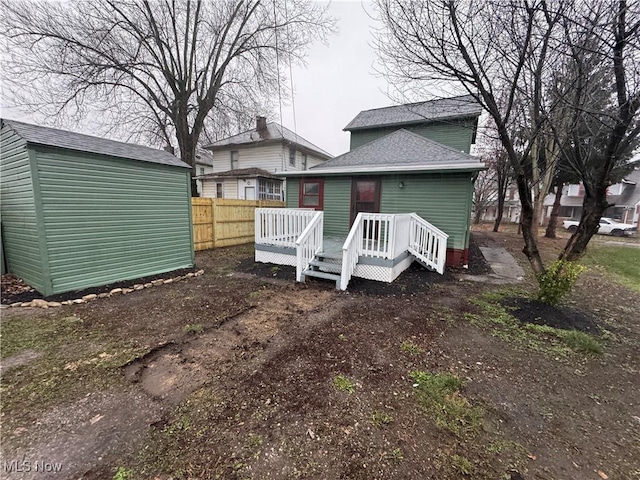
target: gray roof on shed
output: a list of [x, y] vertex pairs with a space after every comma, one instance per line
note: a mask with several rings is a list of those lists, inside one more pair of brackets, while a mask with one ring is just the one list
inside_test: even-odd
[[35, 125], [8, 119], [2, 119], [2, 123], [7, 125], [28, 143], [77, 151], [148, 162], [186, 168], [191, 168], [189, 165], [166, 151], [129, 143], [120, 142], [93, 136], [57, 129]]
[[274, 122], [267, 123], [267, 130], [262, 133], [254, 129], [217, 141], [204, 147], [213, 151], [235, 146], [257, 144], [264, 142], [283, 140], [297, 145], [304, 148], [309, 151], [327, 159], [333, 156], [285, 127]]
[[422, 102], [373, 109], [360, 112], [343, 130], [347, 131], [377, 127], [402, 125], [449, 119], [480, 116], [482, 109], [481, 105], [470, 95], [439, 99]]
[[333, 170], [346, 171], [352, 169], [376, 169], [405, 167], [417, 170], [450, 169], [460, 169], [479, 170], [484, 169], [484, 164], [477, 158], [404, 129], [400, 129], [390, 134], [365, 144], [344, 154], [310, 168], [306, 172], [311, 175], [316, 172]]

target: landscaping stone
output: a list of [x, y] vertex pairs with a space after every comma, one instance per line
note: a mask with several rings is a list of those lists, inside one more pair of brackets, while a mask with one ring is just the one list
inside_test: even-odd
[[121, 294], [122, 292], [122, 288], [114, 288], [116, 289], [112, 289], [110, 292], [111, 295]]
[[99, 295], [98, 293], [98, 298], [108, 298], [110, 295], [110, 293], [100, 293]]
[[74, 304], [82, 304], [86, 303], [86, 301], [82, 299], [76, 299], [71, 302]]
[[144, 286], [145, 288], [149, 288], [153, 286], [153, 283], [145, 283]]
[[51, 307], [61, 307], [62, 305], [62, 303], [58, 302], [48, 302], [48, 306]]
[[85, 301], [90, 301], [97, 298], [97, 294], [89, 294], [84, 296], [81, 298]]
[[159, 285], [164, 283], [164, 280], [163, 279], [159, 279], [157, 280], [153, 280], [151, 283], [154, 285]]
[[138, 291], [143, 289], [146, 287], [143, 285], [135, 285], [134, 288], [134, 290]]
[[35, 307], [44, 308], [48, 308], [48, 303], [46, 300], [40, 299], [33, 299], [30, 306]]
[[123, 290], [122, 288], [122, 293], [125, 294], [127, 294], [132, 292], [135, 290], [132, 288], [124, 288]]
[[174, 282], [174, 280], [172, 279], [167, 279], [166, 281], [165, 279], [163, 283], [166, 284], [170, 284]]

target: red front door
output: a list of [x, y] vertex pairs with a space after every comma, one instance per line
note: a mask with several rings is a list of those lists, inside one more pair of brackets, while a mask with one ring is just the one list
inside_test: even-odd
[[352, 180], [351, 216], [351, 224], [359, 212], [374, 213], [379, 213], [380, 209], [380, 193], [381, 187], [379, 178], [356, 178]]

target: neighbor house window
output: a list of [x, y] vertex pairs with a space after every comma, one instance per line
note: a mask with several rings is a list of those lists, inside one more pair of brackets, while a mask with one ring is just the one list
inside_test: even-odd
[[260, 180], [259, 187], [259, 200], [281, 200], [282, 196], [281, 189], [283, 183], [279, 180], [270, 180], [264, 179]]
[[302, 179], [300, 185], [300, 191], [299, 206], [302, 208], [313, 208], [319, 210], [323, 209], [323, 179]]
[[308, 163], [307, 159], [307, 155], [308, 154], [304, 153], [302, 155], [302, 169], [305, 170], [307, 169], [307, 163]]
[[238, 169], [239, 159], [239, 152], [237, 151], [231, 151], [230, 155], [231, 157], [231, 170]]
[[296, 160], [296, 148], [292, 146], [293, 147], [289, 147], [289, 162], [291, 166], [295, 166]]
[[205, 173], [205, 169], [204, 167], [200, 167], [199, 170], [199, 175], [204, 175]]
[[223, 198], [223, 183], [216, 183], [216, 198]]

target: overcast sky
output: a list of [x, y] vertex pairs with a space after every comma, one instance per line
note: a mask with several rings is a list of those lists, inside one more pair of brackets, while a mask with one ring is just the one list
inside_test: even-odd
[[[341, 131], [359, 111], [393, 104], [387, 96], [387, 82], [376, 73], [374, 67], [377, 57], [373, 45], [373, 30], [377, 23], [369, 17], [374, 13], [370, 2], [350, 1], [332, 1], [328, 14], [337, 19], [338, 32], [329, 38], [328, 46], [319, 43], [311, 47], [307, 60], [307, 67], [294, 68], [292, 77], [294, 92], [293, 103], [283, 107], [283, 124], [306, 139], [334, 155], [338, 155], [349, 150], [349, 133]], [[279, 121], [279, 112], [277, 107], [274, 120]], [[293, 116], [293, 105], [295, 105], [295, 126]]]
[[[349, 150], [349, 133], [341, 131], [359, 111], [389, 105], [393, 103], [387, 96], [387, 82], [376, 73], [374, 67], [377, 57], [373, 45], [373, 30], [377, 23], [369, 17], [374, 14], [371, 2], [358, 0], [339, 0], [331, 2], [328, 14], [336, 19], [338, 31], [328, 39], [328, 46], [318, 42], [309, 49], [306, 67], [294, 67], [292, 72], [294, 95], [282, 108], [282, 122], [278, 103], [269, 119], [282, 124], [316, 145], [335, 156]], [[8, 108], [6, 96], [0, 103], [2, 109], [0, 115], [33, 123], [40, 123], [36, 117], [18, 109]]]

